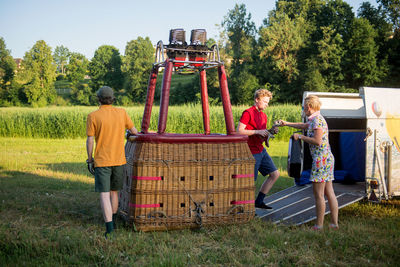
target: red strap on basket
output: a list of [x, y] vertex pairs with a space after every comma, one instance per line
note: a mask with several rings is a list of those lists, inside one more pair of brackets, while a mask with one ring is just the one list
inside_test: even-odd
[[158, 204], [137, 204], [129, 203], [130, 208], [131, 207], [138, 208], [149, 208], [160, 207], [160, 206], [159, 202]]
[[255, 203], [255, 200], [247, 200], [243, 201], [231, 201], [231, 204], [235, 205], [244, 204], [248, 204]]
[[248, 178], [252, 177], [253, 179], [254, 175], [255, 174], [236, 174], [232, 175], [232, 178]]
[[140, 176], [132, 176], [132, 179], [137, 180], [162, 180], [162, 177], [156, 177]]

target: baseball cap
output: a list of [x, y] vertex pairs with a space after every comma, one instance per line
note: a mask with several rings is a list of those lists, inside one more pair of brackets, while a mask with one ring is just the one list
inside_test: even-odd
[[100, 98], [108, 98], [106, 97], [114, 98], [114, 94], [112, 88], [111, 88], [107, 86], [104, 86], [100, 88], [97, 92], [97, 96]]

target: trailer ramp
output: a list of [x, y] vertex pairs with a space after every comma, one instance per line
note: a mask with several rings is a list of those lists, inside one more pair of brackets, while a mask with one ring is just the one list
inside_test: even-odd
[[[316, 219], [315, 202], [311, 183], [303, 186], [293, 186], [271, 195], [265, 198], [264, 202], [273, 208], [272, 210], [256, 209], [256, 216], [266, 221], [270, 221], [276, 224], [295, 225], [300, 225]], [[334, 190], [338, 201], [339, 209], [351, 204], [359, 201], [365, 197], [365, 182], [348, 185], [347, 184], [333, 183]], [[326, 205], [326, 214], [330, 214], [329, 205]]]

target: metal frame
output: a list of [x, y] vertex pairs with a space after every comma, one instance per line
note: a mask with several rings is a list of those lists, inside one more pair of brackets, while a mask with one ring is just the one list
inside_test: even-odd
[[[149, 129], [151, 114], [154, 98], [157, 76], [160, 68], [165, 67], [164, 72], [161, 91], [160, 104], [160, 108], [157, 134], [164, 134], [166, 129], [171, 80], [173, 68], [180, 70], [188, 69], [194, 72], [199, 70], [200, 74], [200, 78], [201, 96], [203, 113], [204, 135], [210, 135], [210, 127], [209, 108], [207, 86], [206, 73], [206, 69], [214, 68], [218, 68], [218, 75], [222, 102], [226, 126], [226, 131], [228, 135], [232, 135], [236, 134], [232, 112], [227, 80], [224, 64], [220, 59], [218, 44], [214, 44], [209, 50], [193, 50], [193, 45], [186, 48], [173, 48], [163, 45], [162, 41], [159, 41], [156, 48], [155, 59], [152, 70], [150, 74], [148, 85], [146, 101], [142, 122], [141, 132], [146, 135]], [[183, 51], [188, 59], [189, 54], [194, 52], [207, 53], [207, 60], [203, 61], [176, 60], [165, 57], [168, 51]], [[174, 63], [184, 63], [182, 66], [174, 67]], [[201, 64], [199, 67], [193, 64]]]
[[[185, 64], [181, 67], [175, 68], [182, 70], [184, 69], [197, 70], [215, 68], [219, 66], [225, 64], [220, 60], [219, 48], [217, 44], [214, 44], [210, 49], [206, 50], [191, 50], [189, 45], [188, 48], [181, 48], [169, 47], [168, 45], [164, 46], [163, 41], [159, 40], [156, 46], [155, 61], [152, 66], [165, 67], [165, 59], [168, 51], [179, 51], [184, 52], [187, 58], [189, 58], [189, 53], [197, 52], [198, 53], [206, 53], [208, 60], [206, 61], [198, 61], [182, 60], [168, 59], [174, 63], [182, 63]], [[203, 64], [199, 67], [193, 66], [193, 64]]]

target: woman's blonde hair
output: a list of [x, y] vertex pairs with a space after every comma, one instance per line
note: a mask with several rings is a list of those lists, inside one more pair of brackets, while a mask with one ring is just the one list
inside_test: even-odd
[[266, 96], [270, 98], [271, 101], [272, 97], [272, 93], [269, 90], [265, 89], [260, 89], [256, 90], [254, 95], [254, 99], [258, 99]]
[[314, 95], [310, 95], [306, 97], [304, 101], [304, 106], [306, 106], [306, 105], [316, 111], [319, 111], [321, 107], [321, 101], [320, 101], [318, 96]]

